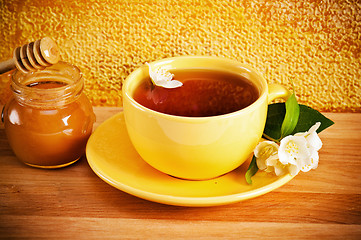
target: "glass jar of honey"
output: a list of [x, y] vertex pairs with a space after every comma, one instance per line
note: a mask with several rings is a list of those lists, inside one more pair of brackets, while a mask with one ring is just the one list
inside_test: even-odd
[[87, 141], [92, 131], [95, 116], [90, 102], [83, 92], [84, 82], [83, 84], [82, 74], [78, 68], [66, 62], [58, 62], [57, 64], [35, 72], [24, 73], [20, 71], [15, 71], [11, 80], [11, 88], [13, 95], [4, 107], [2, 114], [5, 130], [9, 143], [15, 154], [21, 161], [30, 166], [42, 168], [58, 168], [70, 165], [75, 162], [84, 154]]

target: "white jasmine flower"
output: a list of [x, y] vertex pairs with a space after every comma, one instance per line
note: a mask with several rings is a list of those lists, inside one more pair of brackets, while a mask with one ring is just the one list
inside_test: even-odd
[[276, 156], [278, 159], [277, 154], [279, 146], [274, 142], [270, 141], [261, 141], [256, 147], [254, 151], [254, 154], [256, 158], [256, 162], [259, 169], [269, 172], [273, 171], [272, 165], [266, 164], [268, 163], [267, 161], [268, 159]]
[[268, 172], [274, 172], [278, 176], [282, 175], [288, 172], [295, 173], [298, 169], [296, 165], [290, 164], [284, 164], [279, 161], [279, 147], [275, 142], [269, 141], [263, 141], [258, 144], [254, 151], [254, 154], [256, 158], [256, 162], [259, 169]]
[[146, 63], [149, 68], [149, 74], [152, 81], [154, 85], [160, 86], [166, 88], [175, 88], [179, 87], [183, 85], [182, 82], [176, 80], [172, 80], [174, 76], [174, 74], [172, 74], [166, 70], [162, 68], [159, 68], [154, 71], [151, 70], [150, 64]]
[[259, 169], [269, 172], [273, 172], [274, 171], [277, 176], [282, 175], [288, 172], [292, 175], [297, 175], [299, 171], [308, 172], [309, 170], [317, 168], [319, 159], [318, 151], [322, 146], [322, 142], [316, 132], [320, 125], [319, 121], [306, 132], [288, 136], [282, 139], [279, 146], [275, 143], [271, 141], [265, 141], [258, 144], [254, 151], [257, 161], [257, 165]]
[[310, 128], [310, 130], [304, 133], [298, 133], [294, 135], [297, 136], [304, 136], [307, 142], [307, 147], [309, 148], [310, 152], [310, 161], [309, 163], [302, 166], [301, 169], [303, 172], [307, 172], [312, 169], [316, 169], [318, 166], [319, 159], [318, 150], [320, 150], [322, 146], [322, 142], [316, 132], [322, 123], [318, 122]]
[[307, 142], [305, 137], [301, 136], [294, 136], [290, 135], [282, 139], [280, 143], [280, 147], [278, 153], [279, 161], [284, 165], [292, 165], [292, 170], [291, 175], [297, 175], [301, 168], [306, 165], [310, 164], [310, 152], [308, 147], [307, 146]]
[[317, 134], [317, 130], [320, 126], [321, 124], [322, 123], [318, 122], [312, 126], [307, 132], [303, 133], [296, 133], [295, 136], [301, 136], [305, 137], [310, 147], [317, 151], [322, 147], [322, 142], [318, 135]]

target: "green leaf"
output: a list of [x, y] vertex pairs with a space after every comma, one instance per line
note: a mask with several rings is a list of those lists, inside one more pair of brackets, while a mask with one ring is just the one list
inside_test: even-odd
[[281, 128], [283, 121], [286, 112], [285, 103], [276, 103], [274, 104], [270, 104], [268, 107], [268, 111], [265, 128], [263, 133], [264, 137], [270, 140], [275, 141], [279, 141], [281, 138]]
[[258, 167], [256, 163], [256, 158], [253, 154], [253, 157], [248, 169], [245, 175], [246, 181], [248, 184], [252, 184], [252, 182], [251, 177], [255, 175], [258, 170]]
[[303, 132], [308, 131], [310, 127], [311, 127], [317, 122], [321, 122], [321, 126], [317, 129], [317, 133], [319, 133], [334, 124], [334, 122], [326, 117], [321, 113], [320, 112], [305, 105], [300, 105], [300, 113], [299, 122], [296, 127], [292, 133], [293, 134], [297, 133], [298, 132]]
[[285, 107], [286, 111], [284, 119], [281, 126], [281, 138], [282, 138], [291, 134], [295, 128], [299, 119], [300, 109], [300, 108], [294, 93], [286, 100]]
[[[321, 125], [317, 131], [318, 133], [329, 127], [335, 123], [326, 117], [318, 111], [311, 108], [305, 105], [299, 104], [300, 112], [298, 122], [295, 128], [291, 134], [294, 134], [298, 132], [305, 132], [309, 130], [316, 122], [321, 122]], [[281, 132], [281, 128], [283, 121], [285, 117], [286, 111], [285, 103], [277, 103], [268, 105], [268, 114], [264, 131], [264, 137], [268, 139], [273, 140], [279, 141], [282, 139]]]

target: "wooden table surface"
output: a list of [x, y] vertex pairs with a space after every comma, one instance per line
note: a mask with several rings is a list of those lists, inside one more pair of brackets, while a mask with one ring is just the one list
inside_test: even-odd
[[[335, 121], [335, 125], [319, 134], [324, 144], [320, 152], [320, 162], [318, 168], [307, 173], [301, 173], [284, 186], [262, 196], [234, 204], [214, 207], [183, 207], [163, 205], [138, 198], [123, 192], [102, 181], [90, 168], [85, 157], [72, 166], [56, 170], [44, 170], [28, 167], [17, 160], [6, 139], [3, 125], [0, 124], [0, 238], [37, 239], [197, 239], [240, 239], [244, 238], [267, 239], [361, 239], [361, 113], [324, 113], [330, 118]], [[94, 108], [97, 116], [96, 126], [122, 109], [117, 108], [100, 108]]]

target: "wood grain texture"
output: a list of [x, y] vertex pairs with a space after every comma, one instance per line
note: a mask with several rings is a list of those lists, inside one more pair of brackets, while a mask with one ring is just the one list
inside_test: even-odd
[[[335, 121], [335, 125], [320, 134], [324, 146], [320, 151], [320, 163], [318, 168], [307, 173], [301, 173], [287, 184], [282, 187], [262, 196], [230, 205], [200, 208], [190, 208], [164, 205], [140, 199], [118, 190], [105, 183], [93, 173], [84, 157], [77, 163], [69, 167], [56, 170], [44, 170], [28, 167], [18, 161], [12, 152], [6, 138], [3, 125], [0, 124], [0, 238], [37, 239], [181, 239], [189, 238], [195, 239], [268, 239], [361, 239], [361, 113], [324, 113], [330, 118]], [[107, 118], [122, 110], [117, 108], [105, 108], [99, 107], [95, 109], [97, 120], [96, 127]]]

